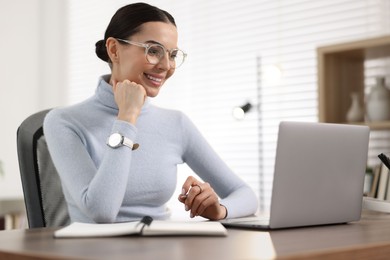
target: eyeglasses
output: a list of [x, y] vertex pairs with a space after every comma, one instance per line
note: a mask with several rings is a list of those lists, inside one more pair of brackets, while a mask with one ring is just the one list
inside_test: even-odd
[[171, 69], [172, 68], [177, 68], [181, 66], [184, 62], [185, 59], [187, 55], [186, 53], [179, 49], [174, 49], [168, 50], [163, 46], [159, 44], [155, 43], [148, 44], [144, 43], [136, 42], [117, 38], [117, 40], [124, 43], [141, 47], [145, 48], [145, 56], [148, 62], [151, 64], [155, 65], [159, 63], [164, 57], [166, 52], [168, 52], [169, 56], [169, 61]]

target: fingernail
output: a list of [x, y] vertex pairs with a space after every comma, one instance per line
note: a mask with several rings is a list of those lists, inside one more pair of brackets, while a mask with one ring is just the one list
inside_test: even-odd
[[188, 211], [189, 209], [189, 208], [186, 204], [185, 206], [185, 211]]
[[185, 195], [186, 193], [185, 194], [185, 189], [183, 187], [181, 194], [181, 195]]
[[194, 217], [193, 213], [190, 213], [190, 218], [193, 218]]

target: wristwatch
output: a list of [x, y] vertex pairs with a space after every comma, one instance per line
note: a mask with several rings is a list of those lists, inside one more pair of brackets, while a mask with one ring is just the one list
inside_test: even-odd
[[139, 144], [135, 143], [131, 140], [119, 133], [114, 133], [110, 135], [107, 141], [107, 145], [112, 148], [117, 148], [122, 146], [126, 146], [133, 150], [137, 149], [139, 146]]

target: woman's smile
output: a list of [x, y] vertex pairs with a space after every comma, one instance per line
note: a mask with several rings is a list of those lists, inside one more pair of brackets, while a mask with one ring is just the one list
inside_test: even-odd
[[156, 87], [160, 87], [162, 84], [164, 80], [165, 76], [157, 75], [153, 75], [145, 73], [144, 74], [144, 75], [151, 84], [152, 85]]

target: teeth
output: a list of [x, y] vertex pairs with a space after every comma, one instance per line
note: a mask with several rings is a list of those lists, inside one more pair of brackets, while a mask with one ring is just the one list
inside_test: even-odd
[[155, 81], [160, 82], [163, 80], [160, 78], [156, 78], [146, 74], [147, 78], [150, 78], [148, 79]]

